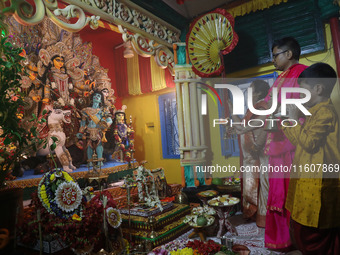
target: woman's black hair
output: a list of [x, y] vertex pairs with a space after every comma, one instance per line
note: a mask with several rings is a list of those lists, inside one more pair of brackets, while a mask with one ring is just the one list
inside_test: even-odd
[[270, 87], [268, 83], [266, 81], [258, 79], [257, 79], [252, 82], [252, 83], [254, 86], [254, 92], [260, 92], [261, 94], [259, 96], [259, 100], [264, 99], [267, 95], [269, 91]]

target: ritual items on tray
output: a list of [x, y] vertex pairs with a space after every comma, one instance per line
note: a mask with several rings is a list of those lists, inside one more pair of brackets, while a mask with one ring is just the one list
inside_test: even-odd
[[219, 196], [208, 201], [208, 204], [212, 206], [224, 206], [237, 204], [240, 200], [240, 199], [235, 197], [231, 197], [228, 195], [221, 195], [223, 196]]
[[200, 192], [195, 195], [202, 201], [203, 205], [208, 205], [207, 202], [209, 200], [214, 197], [218, 195], [219, 192], [215, 190], [207, 190]]
[[206, 241], [206, 235], [205, 228], [209, 227], [210, 226], [214, 223], [215, 219], [214, 214], [215, 216], [216, 212], [213, 208], [206, 206], [202, 207], [194, 207], [192, 210], [191, 214], [185, 217], [183, 222], [188, 224], [193, 228], [193, 232], [187, 237], [192, 238], [198, 236], [199, 236], [202, 241]]
[[216, 212], [213, 208], [206, 206], [202, 207], [194, 207], [192, 210], [191, 214], [186, 216], [184, 220], [184, 223], [188, 223], [190, 226], [195, 227], [202, 227], [210, 225], [214, 222], [215, 218], [213, 217], [212, 216], [216, 214]]

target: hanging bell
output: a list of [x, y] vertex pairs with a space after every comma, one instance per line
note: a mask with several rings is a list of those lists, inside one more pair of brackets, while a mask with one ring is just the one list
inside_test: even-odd
[[264, 130], [268, 132], [275, 132], [279, 131], [279, 129], [278, 125], [277, 120], [273, 114], [272, 113], [266, 121]]

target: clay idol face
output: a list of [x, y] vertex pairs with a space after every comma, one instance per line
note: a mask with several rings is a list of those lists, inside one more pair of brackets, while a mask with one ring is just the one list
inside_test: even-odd
[[93, 98], [93, 102], [100, 103], [101, 101], [101, 95], [97, 93], [95, 94], [94, 94]]
[[56, 57], [53, 61], [54, 67], [58, 69], [62, 68], [64, 65], [64, 61], [62, 57]]

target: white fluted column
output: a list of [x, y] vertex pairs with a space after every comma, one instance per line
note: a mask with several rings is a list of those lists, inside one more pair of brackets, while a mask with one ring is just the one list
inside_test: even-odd
[[[176, 91], [177, 99], [177, 108], [178, 124], [181, 158], [181, 166], [187, 166], [189, 165], [194, 166], [201, 165], [206, 162], [205, 155], [207, 147], [205, 144], [203, 119], [201, 115], [201, 93], [200, 89], [197, 89], [197, 83], [202, 79], [192, 71], [191, 64], [183, 63], [177, 63], [174, 68], [175, 72]], [[178, 45], [183, 47], [185, 43], [179, 43]], [[176, 49], [174, 53], [176, 55]]]

